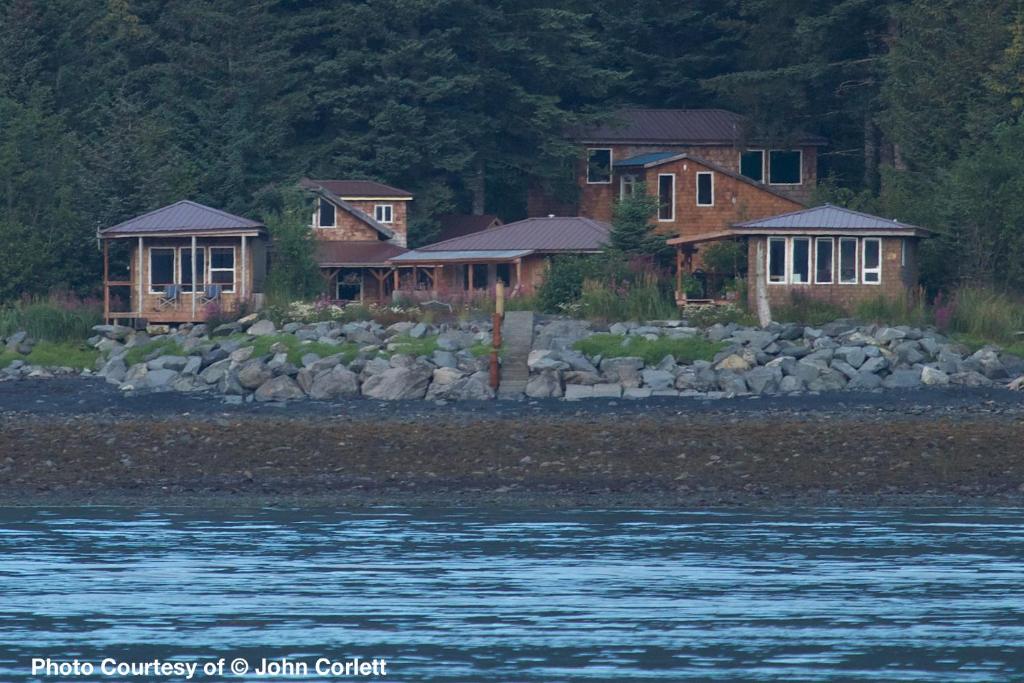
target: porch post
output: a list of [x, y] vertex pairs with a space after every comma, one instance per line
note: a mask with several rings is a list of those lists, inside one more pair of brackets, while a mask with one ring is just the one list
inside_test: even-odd
[[434, 274], [432, 283], [433, 285], [434, 296], [436, 297], [438, 292], [440, 289], [440, 284], [439, 280], [440, 276], [440, 266], [435, 265], [433, 271]]
[[109, 267], [109, 240], [103, 240], [103, 271], [104, 305], [104, 322], [108, 321], [110, 314]]
[[515, 288], [517, 289], [521, 288], [522, 284], [522, 257], [516, 259], [516, 279]]
[[677, 245], [676, 248], [676, 293], [677, 299], [681, 294], [682, 290], [683, 270], [683, 256], [681, 247]]
[[198, 280], [196, 270], [196, 257], [197, 239], [194, 233], [191, 238], [190, 261], [191, 259], [191, 317], [194, 323], [196, 316], [196, 299]]
[[471, 295], [474, 290], [474, 264], [468, 263], [466, 266], [468, 270], [468, 289]]
[[248, 289], [247, 284], [248, 275], [247, 272], [247, 235], [241, 235], [241, 272], [240, 295], [240, 301], [244, 302], [246, 298]]
[[393, 274], [393, 293], [399, 291], [400, 287], [400, 277], [399, 268], [395, 267]]
[[137, 287], [138, 303], [137, 307], [138, 317], [142, 318], [143, 304], [143, 237], [139, 235], [138, 242], [138, 251], [136, 263], [136, 268], [137, 272], [136, 277], [138, 278]]

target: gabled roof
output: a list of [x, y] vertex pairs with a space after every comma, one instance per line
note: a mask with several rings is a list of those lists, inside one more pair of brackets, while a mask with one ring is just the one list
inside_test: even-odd
[[534, 253], [534, 250], [501, 250], [479, 251], [430, 251], [414, 250], [402, 254], [391, 259], [391, 263], [399, 265], [406, 264], [421, 264], [471, 262], [475, 263], [486, 262], [499, 262], [513, 260]]
[[921, 227], [829, 204], [761, 219], [734, 224], [734, 229], [744, 234], [755, 232], [770, 232], [786, 230], [809, 230], [845, 232], [930, 234], [931, 231]]
[[321, 267], [353, 267], [386, 266], [389, 259], [405, 253], [407, 249], [385, 241], [335, 241], [317, 240], [315, 244], [314, 260]]
[[[656, 109], [631, 108], [618, 111], [610, 121], [592, 126], [578, 127], [570, 133], [576, 141], [596, 143], [682, 144], [694, 145], [733, 144], [742, 140], [747, 127], [747, 118], [733, 112], [721, 109]], [[792, 137], [797, 144], [819, 146], [827, 143], [822, 137], [797, 131]]]
[[365, 212], [353, 206], [341, 198], [325, 187], [317, 185], [311, 185], [306, 188], [320, 196], [336, 206], [372, 228], [387, 239], [391, 239], [395, 237], [395, 233], [392, 229], [381, 223]]
[[359, 198], [387, 198], [399, 200], [410, 200], [414, 198], [411, 192], [371, 180], [316, 180], [305, 178], [300, 180], [300, 185], [308, 189], [313, 189], [317, 187], [323, 187], [343, 199], [349, 200]]
[[188, 200], [182, 200], [102, 230], [99, 233], [106, 236], [163, 233], [181, 233], [226, 232], [237, 231], [250, 232], [265, 228], [262, 223], [238, 216]]
[[416, 251], [481, 251], [504, 250], [526, 250], [550, 252], [593, 252], [602, 250], [607, 242], [610, 230], [608, 224], [588, 218], [578, 217], [541, 217], [522, 220], [468, 235], [435, 243], [421, 248]]
[[496, 215], [490, 214], [477, 215], [465, 214], [446, 214], [438, 217], [442, 227], [438, 236], [438, 242], [475, 233], [502, 224], [501, 220]]
[[641, 167], [649, 164], [658, 162], [678, 155], [679, 152], [664, 151], [639, 155], [613, 162], [614, 167]]

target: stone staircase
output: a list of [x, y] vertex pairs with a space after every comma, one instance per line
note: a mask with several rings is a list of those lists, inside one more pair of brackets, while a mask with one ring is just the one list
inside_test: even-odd
[[530, 311], [511, 311], [505, 313], [502, 329], [503, 344], [501, 374], [498, 395], [498, 399], [518, 399], [523, 397], [529, 376], [527, 361], [533, 344], [534, 324], [534, 313]]

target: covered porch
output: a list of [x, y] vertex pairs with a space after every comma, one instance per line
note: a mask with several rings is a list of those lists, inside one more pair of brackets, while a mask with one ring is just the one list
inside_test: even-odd
[[470, 252], [422, 251], [408, 252], [392, 259], [391, 263], [396, 267], [393, 276], [394, 292], [408, 298], [415, 299], [424, 297], [463, 296], [471, 298], [493, 296], [496, 285], [500, 281], [512, 295], [533, 291], [534, 275], [543, 258], [528, 250]]
[[323, 241], [317, 242], [314, 256], [324, 282], [324, 289], [329, 299], [338, 302], [355, 302], [364, 303], [388, 301], [396, 287], [394, 276], [397, 270], [388, 260], [407, 251], [403, 247], [386, 241]]
[[[735, 302], [735, 296], [716, 295], [717, 286], [708, 280], [722, 274], [704, 272], [701, 268], [700, 251], [708, 245], [739, 238], [740, 236], [730, 231], [718, 231], [709, 233], [671, 238], [667, 240], [667, 244], [674, 247], [676, 279], [675, 286], [675, 299], [678, 306], [695, 305], [718, 305]], [[701, 292], [695, 292], [694, 278], [698, 275], [703, 276], [698, 279]]]

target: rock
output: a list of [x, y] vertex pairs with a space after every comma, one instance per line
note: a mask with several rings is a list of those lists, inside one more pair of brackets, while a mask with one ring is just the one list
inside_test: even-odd
[[817, 328], [806, 326], [803, 330], [803, 338], [810, 340], [815, 340], [819, 338], [823, 335], [823, 330]]
[[23, 331], [17, 331], [6, 338], [6, 343], [5, 347], [7, 351], [21, 353], [20, 348], [29, 342], [29, 338], [27, 332]]
[[921, 375], [920, 379], [923, 384], [931, 386], [940, 385], [948, 385], [951, 379], [947, 373], [939, 369], [928, 366], [924, 366], [921, 370]]
[[525, 391], [526, 396], [530, 398], [545, 398], [562, 397], [564, 392], [560, 374], [557, 370], [552, 369], [543, 371], [538, 374], [532, 375], [526, 384]]
[[664, 370], [650, 369], [644, 369], [641, 373], [643, 385], [652, 390], [666, 390], [674, 387], [675, 383], [675, 374]]
[[564, 398], [567, 400], [577, 400], [594, 397], [594, 385], [566, 384], [564, 390]]
[[971, 387], [987, 387], [992, 386], [993, 381], [981, 374], [975, 371], [965, 371], [963, 372], [954, 373], [949, 376], [950, 383], [955, 385]]
[[633, 400], [650, 398], [653, 392], [651, 388], [643, 387], [638, 388], [634, 387], [635, 388], [629, 388], [624, 391], [622, 395], [623, 398]]
[[881, 356], [876, 356], [878, 357], [869, 358], [860, 366], [859, 370], [863, 373], [879, 373], [889, 368], [889, 361], [885, 358]]
[[260, 402], [296, 400], [304, 398], [305, 395], [294, 379], [286, 375], [281, 375], [267, 380], [255, 390], [254, 399]]
[[427, 333], [428, 329], [426, 324], [419, 322], [409, 329], [408, 334], [409, 337], [415, 339], [423, 338]]
[[245, 389], [254, 390], [266, 383], [275, 373], [260, 360], [251, 360], [246, 362], [238, 369], [237, 376], [238, 383]]
[[314, 366], [321, 358], [319, 354], [313, 353], [306, 353], [301, 356], [300, 361], [302, 367], [306, 368], [310, 368]]
[[724, 370], [717, 373], [717, 383], [720, 390], [729, 394], [741, 395], [749, 393], [748, 387], [744, 376], [735, 371]]
[[[266, 336], [274, 334], [277, 328], [273, 322], [267, 319], [263, 319], [256, 322], [249, 327], [247, 331], [248, 334], [254, 336]], [[265, 400], [273, 400], [271, 399], [262, 399]]]
[[199, 375], [201, 379], [209, 384], [215, 384], [221, 381], [228, 371], [230, 367], [230, 360], [224, 359], [213, 363], [204, 369]]
[[170, 384], [170, 388], [175, 391], [183, 393], [192, 393], [211, 390], [211, 387], [200, 378], [194, 375], [186, 375], [182, 374], [177, 376]]
[[601, 383], [605, 380], [596, 372], [575, 371], [567, 371], [562, 373], [562, 378], [565, 384], [575, 384], [587, 386], [591, 386]]
[[854, 369], [859, 369], [868, 357], [862, 347], [854, 346], [842, 346], [834, 351], [834, 357], [839, 358]]
[[745, 374], [745, 381], [750, 391], [755, 394], [772, 393], [778, 393], [783, 376], [781, 368], [777, 367], [766, 367], [756, 367]]
[[378, 357], [368, 360], [365, 364], [360, 374], [363, 380], [364, 380], [370, 376], [383, 372], [391, 367], [388, 359]]
[[539, 372], [545, 370], [566, 370], [570, 369], [570, 365], [560, 360], [557, 353], [549, 350], [534, 350], [529, 353], [527, 363], [528, 367], [531, 372]]
[[322, 371], [314, 377], [308, 393], [311, 398], [319, 400], [330, 400], [342, 397], [358, 395], [359, 389], [358, 376], [340, 364], [333, 367]]
[[807, 383], [809, 391], [838, 391], [847, 387], [847, 379], [841, 372], [829, 368], [823, 372], [815, 379]]
[[590, 334], [590, 323], [586, 321], [572, 320], [557, 320], [546, 324], [537, 331], [534, 343], [534, 349], [549, 349], [562, 351], [570, 348], [574, 343]]
[[882, 378], [878, 375], [861, 369], [856, 376], [845, 386], [849, 390], [873, 390], [882, 386]]
[[147, 372], [142, 384], [136, 384], [136, 388], [145, 388], [156, 391], [166, 390], [170, 389], [170, 384], [178, 375], [177, 371], [166, 369], [156, 369]]
[[920, 368], [914, 369], [899, 369], [895, 370], [887, 377], [883, 379], [882, 386], [886, 388], [916, 388], [922, 385], [922, 372]]
[[612, 324], [609, 328], [609, 333], [613, 335], [622, 336], [627, 335], [630, 329], [628, 324], [619, 322]]
[[127, 373], [128, 369], [122, 356], [116, 356], [107, 360], [97, 374], [102, 377], [106, 378], [108, 382], [117, 384], [124, 380]]
[[425, 397], [433, 373], [416, 364], [405, 367], [390, 367], [382, 372], [374, 374], [366, 378], [362, 386], [363, 396], [383, 400], [396, 400], [421, 399]]
[[896, 328], [886, 327], [881, 327], [874, 335], [876, 340], [882, 344], [886, 344], [898, 340], [905, 339], [907, 335], [905, 331]]
[[716, 364], [715, 368], [718, 370], [739, 372], [749, 370], [752, 364], [740, 355], [734, 353], [729, 355]]
[[926, 358], [920, 349], [918, 342], [912, 341], [905, 341], [895, 345], [893, 349], [902, 364], [912, 365], [923, 362]]
[[568, 364], [572, 370], [594, 373], [598, 373], [598, 369], [587, 359], [585, 355], [577, 351], [569, 349], [563, 349], [558, 352], [558, 356], [560, 360]]
[[617, 398], [621, 397], [623, 388], [620, 384], [614, 383], [606, 383], [604, 384], [597, 384], [592, 387], [593, 391], [593, 396], [596, 398]]
[[449, 351], [435, 350], [431, 357], [432, 362], [439, 367], [450, 367], [454, 368], [459, 366], [457, 355]]
[[997, 348], [987, 346], [980, 349], [970, 356], [965, 362], [967, 369], [976, 370], [989, 379], [1002, 379], [1008, 376], [1005, 368], [999, 357]]
[[254, 346], [247, 346], [236, 349], [229, 352], [228, 357], [233, 363], [238, 364], [244, 363], [250, 359], [254, 351]]
[[183, 375], [196, 376], [201, 370], [203, 363], [203, 358], [200, 356], [190, 356], [184, 366], [182, 367], [181, 372]]
[[822, 372], [829, 368], [823, 367], [819, 364], [805, 360], [807, 359], [801, 359], [794, 364], [790, 374], [800, 379], [803, 383], [808, 385], [819, 377]]
[[847, 362], [840, 360], [833, 360], [830, 367], [834, 370], [838, 371], [844, 375], [848, 379], [854, 379], [859, 373], [859, 371]]
[[230, 323], [225, 323], [218, 326], [212, 331], [211, 336], [214, 337], [227, 336], [238, 333], [242, 331], [242, 325], [237, 322], [228, 322]]
[[637, 357], [620, 357], [601, 360], [600, 367], [601, 373], [608, 379], [625, 387], [639, 387], [642, 381], [640, 371], [644, 366], [644, 361]]
[[792, 393], [805, 390], [805, 385], [803, 381], [797, 377], [789, 375], [790, 376], [784, 376], [779, 383], [779, 391], [782, 393]]
[[109, 339], [124, 342], [133, 332], [133, 328], [119, 325], [97, 325], [92, 327], [92, 331]]
[[151, 370], [167, 369], [177, 371], [181, 371], [188, 362], [188, 358], [184, 356], [170, 355], [163, 355], [147, 362], [147, 367]]
[[758, 349], [763, 349], [779, 338], [779, 334], [761, 330], [752, 329], [736, 330], [732, 335], [732, 339], [739, 343]]

